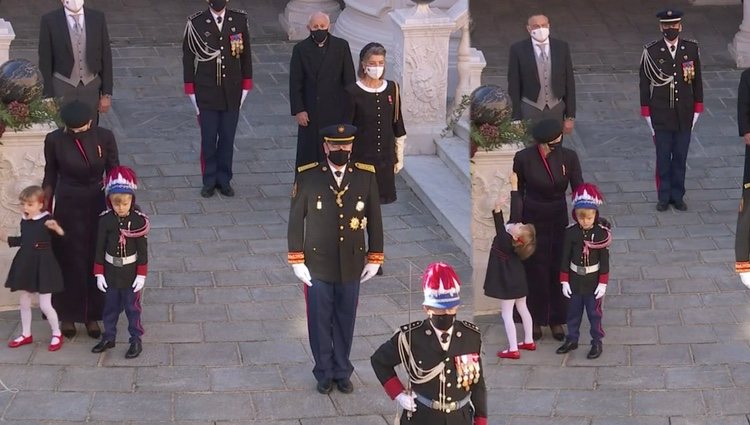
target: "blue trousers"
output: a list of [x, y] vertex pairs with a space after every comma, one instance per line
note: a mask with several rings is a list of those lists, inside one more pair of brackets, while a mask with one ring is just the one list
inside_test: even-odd
[[349, 360], [353, 339], [360, 284], [359, 281], [344, 283], [330, 283], [312, 278], [312, 287], [305, 286], [305, 295], [307, 307], [307, 317], [309, 340], [315, 363], [313, 374], [318, 381], [325, 379], [349, 379], [355, 368]]
[[239, 111], [221, 111], [200, 109], [199, 119], [201, 132], [201, 166], [204, 186], [213, 187], [228, 187], [232, 178], [232, 166], [235, 135], [239, 117]]
[[656, 184], [658, 195], [658, 201], [666, 203], [673, 201], [683, 201], [685, 190], [686, 163], [691, 137], [691, 131], [675, 131], [677, 132], [656, 130], [654, 140], [656, 151]]
[[592, 339], [591, 344], [601, 344], [601, 341], [605, 334], [601, 323], [603, 314], [602, 307], [602, 299], [596, 299], [593, 294], [588, 295], [572, 294], [568, 305], [567, 320], [567, 325], [568, 329], [567, 340], [576, 342], [579, 340], [580, 330], [584, 308], [585, 308], [590, 325], [590, 332]]
[[118, 288], [108, 287], [105, 296], [105, 304], [103, 314], [103, 321], [104, 327], [103, 340], [111, 341], [115, 342], [117, 330], [117, 323], [120, 315], [124, 310], [128, 321], [128, 329], [130, 336], [129, 343], [139, 342], [144, 332], [141, 323], [141, 292], [133, 292], [133, 288]]

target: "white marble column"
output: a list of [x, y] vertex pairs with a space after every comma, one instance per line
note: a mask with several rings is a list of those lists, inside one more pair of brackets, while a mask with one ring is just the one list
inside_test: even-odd
[[0, 64], [4, 63], [9, 60], [9, 51], [11, 42], [15, 39], [15, 33], [12, 26], [10, 22], [0, 18]]
[[389, 64], [393, 77], [401, 86], [402, 111], [408, 134], [407, 150], [409, 154], [435, 154], [434, 138], [439, 135], [445, 126], [448, 79], [449, 45], [450, 36], [455, 27], [455, 22], [442, 10], [424, 5], [416, 7], [397, 9], [389, 13], [398, 30], [395, 36], [393, 54], [389, 54]]
[[320, 11], [329, 15], [331, 20], [331, 31], [333, 28], [336, 20], [341, 10], [337, 1], [333, 0], [291, 0], [285, 8], [284, 12], [279, 15], [279, 20], [282, 26], [287, 33], [289, 40], [301, 40], [310, 35], [307, 26], [310, 16], [315, 12]]
[[728, 46], [729, 51], [735, 61], [738, 68], [746, 68], [750, 67], [750, 0], [743, 3], [743, 19], [738, 31], [733, 40]]

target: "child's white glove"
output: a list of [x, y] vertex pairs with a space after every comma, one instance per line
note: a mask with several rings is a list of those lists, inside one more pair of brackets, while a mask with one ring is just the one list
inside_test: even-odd
[[602, 283], [599, 283], [594, 291], [595, 299], [599, 299], [603, 297], [605, 294], [607, 285]]
[[311, 282], [311, 277], [308, 267], [303, 263], [298, 264], [293, 264], [292, 266], [295, 276], [309, 287], [313, 286]]
[[743, 284], [750, 289], [750, 272], [742, 272], [744, 273], [740, 273], [740, 278]]
[[134, 292], [139, 292], [144, 287], [145, 283], [146, 276], [141, 275], [137, 275], [132, 285], [133, 291]]
[[376, 275], [379, 268], [380, 268], [380, 264], [371, 263], [367, 263], [369, 264], [366, 264], [361, 274], [360, 280], [360, 284], [370, 279]]
[[100, 274], [96, 275], [95, 276], [97, 280], [97, 288], [102, 292], [106, 293], [106, 291], [108, 287], [106, 280], [104, 276]]
[[572, 294], [572, 292], [570, 287], [569, 282], [561, 282], [562, 288], [562, 293], [566, 298], [570, 298]]
[[189, 95], [188, 95], [193, 106], [194, 106], [196, 113], [196, 115], [200, 115], [200, 111], [197, 105], [196, 97], [195, 94], [191, 94]]
[[249, 92], [249, 90], [242, 90], [242, 94], [241, 98], [240, 107], [241, 108], [244, 103], [245, 100]]
[[655, 134], [655, 132], [653, 128], [652, 121], [650, 116], [646, 117], [644, 117], [647, 123], [652, 136], [656, 135]]
[[416, 396], [416, 393], [413, 393], [410, 395], [402, 391], [395, 399], [400, 405], [404, 410], [413, 412], [416, 411], [416, 404], [415, 400]]

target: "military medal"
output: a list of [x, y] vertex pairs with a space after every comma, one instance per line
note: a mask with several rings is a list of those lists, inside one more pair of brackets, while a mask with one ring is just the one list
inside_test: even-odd
[[243, 41], [242, 36], [242, 32], [237, 34], [233, 34], [229, 36], [230, 41], [231, 53], [233, 57], [239, 57], [242, 53], [244, 49]]
[[364, 202], [358, 200], [355, 207], [356, 211], [363, 211], [365, 204], [364, 206]]
[[682, 68], [684, 81], [689, 84], [690, 84], [695, 77], [695, 68], [694, 61], [688, 61], [682, 63]]
[[352, 217], [350, 221], [350, 227], [352, 230], [356, 230], [359, 228], [360, 222], [358, 218], [356, 217]]
[[364, 230], [366, 228], [367, 224], [367, 217], [363, 217], [360, 221], [360, 229]]

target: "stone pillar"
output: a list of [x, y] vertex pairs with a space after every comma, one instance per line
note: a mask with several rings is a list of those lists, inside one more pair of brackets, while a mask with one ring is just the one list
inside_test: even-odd
[[2, 64], [9, 60], [9, 51], [11, 42], [15, 39], [15, 33], [11, 24], [11, 23], [0, 18], [0, 64]]
[[446, 106], [448, 79], [449, 40], [456, 23], [442, 10], [424, 5], [409, 8], [397, 9], [389, 13], [397, 29], [394, 42], [394, 51], [388, 62], [395, 80], [401, 84], [402, 112], [406, 123], [408, 136], [407, 148], [408, 154], [436, 154], [434, 138], [438, 136], [446, 124]]
[[[0, 138], [0, 225], [10, 236], [19, 235], [20, 210], [18, 196], [22, 189], [30, 185], [41, 185], [45, 163], [43, 149], [43, 143], [45, 136], [57, 127], [38, 124], [29, 129], [18, 132], [7, 130]], [[10, 249], [6, 243], [0, 243], [0, 275], [4, 281], [17, 248]], [[18, 309], [17, 295], [0, 286], [0, 310]]]
[[307, 26], [310, 16], [315, 12], [320, 11], [329, 15], [331, 20], [331, 30], [333, 30], [334, 24], [341, 10], [337, 1], [333, 0], [291, 0], [285, 8], [284, 12], [279, 15], [279, 20], [282, 26], [287, 33], [289, 40], [301, 40], [310, 35]]
[[733, 40], [728, 46], [729, 52], [734, 59], [738, 68], [746, 68], [750, 67], [750, 0], [747, 3], [743, 2], [743, 19], [738, 31]]

